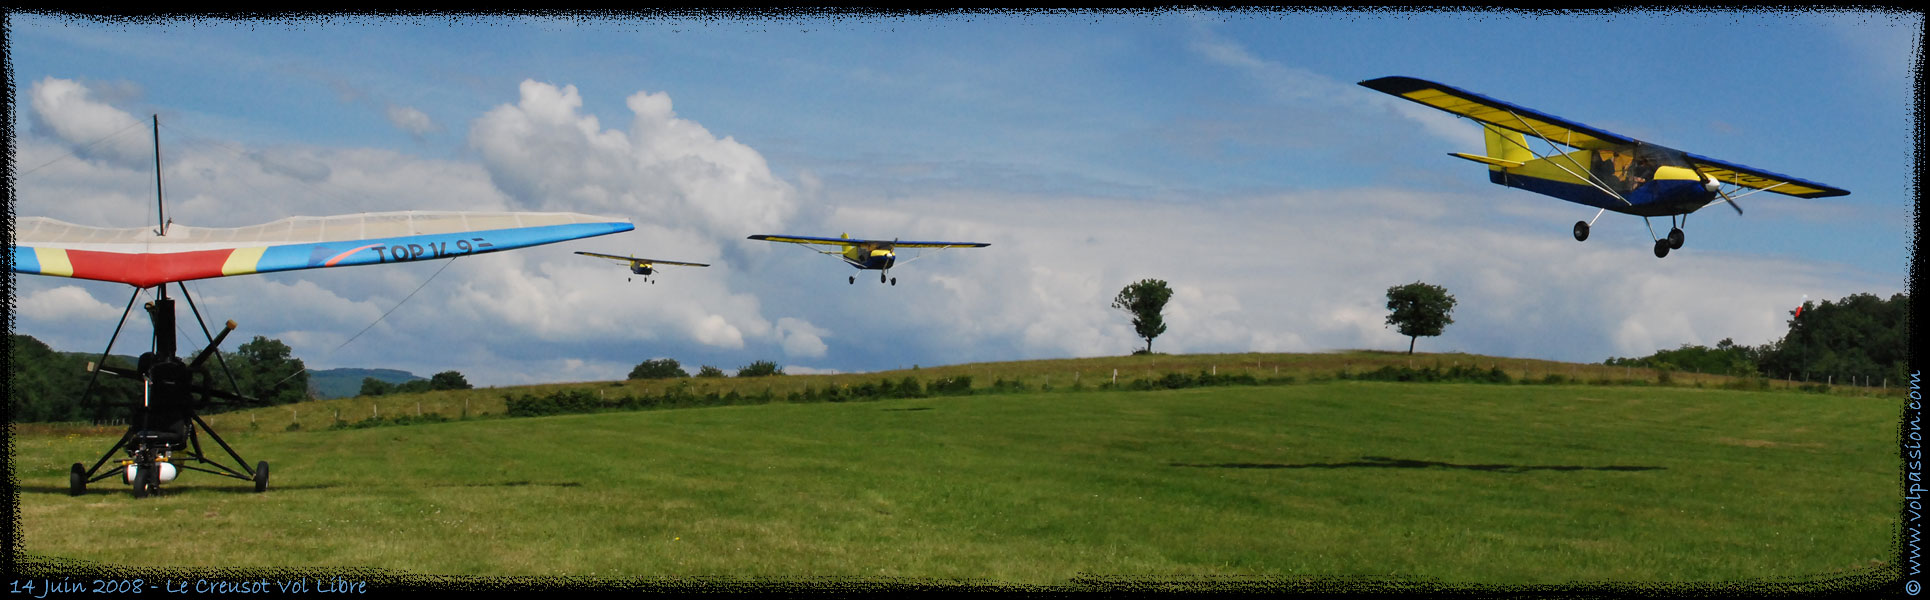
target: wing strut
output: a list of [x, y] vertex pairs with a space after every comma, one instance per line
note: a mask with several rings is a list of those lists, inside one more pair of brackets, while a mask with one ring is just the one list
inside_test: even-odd
[[[1586, 182], [1591, 186], [1621, 201], [1626, 205], [1633, 206], [1626, 198], [1609, 188], [1592, 173], [1584, 175], [1571, 170], [1523, 143], [1522, 147], [1556, 167], [1573, 176]], [[1510, 108], [1509, 114], [1515, 118], [1521, 125], [1550, 146], [1552, 156], [1560, 156], [1566, 159], [1568, 163], [1584, 173], [1591, 170], [1578, 165], [1568, 153], [1560, 153], [1554, 142]]]

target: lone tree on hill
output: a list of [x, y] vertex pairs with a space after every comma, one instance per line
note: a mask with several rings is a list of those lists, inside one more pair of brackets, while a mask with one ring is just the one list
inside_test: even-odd
[[672, 358], [646, 360], [635, 366], [626, 379], [634, 380], [641, 379], [657, 379], [687, 377], [688, 373], [683, 370], [679, 362]]
[[758, 360], [749, 365], [740, 368], [736, 377], [754, 377], [780, 375], [784, 375], [782, 368], [770, 361]]
[[473, 389], [473, 387], [459, 371], [450, 370], [434, 374], [430, 380], [430, 389], [435, 390], [456, 390]]
[[1387, 294], [1387, 308], [1391, 311], [1385, 324], [1396, 326], [1399, 333], [1410, 337], [1409, 355], [1413, 353], [1415, 341], [1419, 336], [1439, 336], [1446, 326], [1454, 322], [1450, 315], [1457, 300], [1442, 287], [1418, 282], [1389, 288]]
[[1121, 289], [1112, 304], [1113, 308], [1122, 310], [1132, 315], [1132, 322], [1138, 336], [1148, 341], [1144, 352], [1149, 355], [1152, 351], [1152, 340], [1166, 330], [1161, 312], [1173, 293], [1163, 280], [1145, 279]]

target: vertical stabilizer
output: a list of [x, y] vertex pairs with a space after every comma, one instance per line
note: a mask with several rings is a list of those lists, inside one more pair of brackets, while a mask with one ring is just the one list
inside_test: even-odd
[[1520, 163], [1526, 163], [1536, 158], [1526, 143], [1525, 136], [1521, 133], [1483, 124], [1487, 156], [1509, 162]]

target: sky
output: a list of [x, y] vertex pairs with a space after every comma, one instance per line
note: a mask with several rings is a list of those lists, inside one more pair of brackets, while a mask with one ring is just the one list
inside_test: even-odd
[[[634, 232], [443, 261], [275, 273], [190, 282], [189, 291], [208, 322], [238, 321], [235, 340], [278, 338], [312, 369], [352, 367], [461, 372], [477, 386], [620, 379], [644, 359], [675, 358], [689, 371], [773, 361], [792, 374], [871, 371], [974, 362], [1124, 355], [1145, 344], [1110, 300], [1135, 280], [1162, 279], [1175, 291], [1153, 350], [1175, 354], [1405, 349], [1408, 340], [1385, 323], [1387, 288], [1418, 281], [1444, 286], [1459, 302], [1443, 335], [1419, 340], [1417, 350], [1591, 362], [1728, 339], [1751, 346], [1778, 340], [1799, 303], [1908, 292], [1916, 205], [1914, 111], [1922, 14], [1839, 10], [1538, 13], [1309, 10], [966, 13], [927, 15], [312, 15], [257, 19], [95, 19], [60, 13], [12, 13], [7, 21], [13, 173], [10, 213], [111, 228], [155, 223], [154, 119], [158, 118], [164, 199], [175, 224], [236, 228], [288, 217], [399, 210], [566, 210], [630, 220]], [[1691, 214], [1685, 247], [1657, 260], [1640, 217], [1603, 214], [1583, 244], [1569, 230], [1596, 210], [1489, 183], [1484, 168], [1446, 154], [1483, 151], [1477, 124], [1356, 85], [1389, 74], [1430, 79], [1654, 143], [1851, 190], [1850, 196], [1809, 201], [1765, 192]], [[65, 351], [100, 352], [135, 289], [119, 284], [16, 274], [11, 327]], [[988, 248], [901, 253], [894, 287], [806, 248], [745, 239], [754, 233], [839, 236], [989, 242]], [[711, 268], [665, 268], [649, 284], [576, 250], [712, 264]], [[144, 352], [147, 324], [137, 310], [115, 353]], [[183, 348], [206, 343], [192, 327]]]

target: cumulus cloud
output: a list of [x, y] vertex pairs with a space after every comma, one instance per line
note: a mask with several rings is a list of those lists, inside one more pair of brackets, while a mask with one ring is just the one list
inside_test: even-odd
[[40, 290], [14, 299], [14, 308], [18, 316], [49, 321], [86, 321], [118, 318], [120, 309], [97, 300], [86, 290], [74, 285], [62, 285], [50, 289]]
[[[831, 329], [791, 315], [773, 324], [757, 294], [737, 289], [759, 283], [720, 264], [712, 269], [668, 268], [655, 275], [656, 285], [630, 280], [622, 266], [572, 254], [579, 250], [721, 264], [751, 226], [779, 227], [794, 210], [795, 191], [771, 172], [758, 152], [674, 115], [668, 94], [638, 93], [628, 103], [636, 117], [627, 130], [604, 130], [582, 108], [575, 89], [530, 82], [519, 99], [477, 119], [469, 137], [485, 157], [480, 164], [427, 159], [379, 149], [203, 144], [169, 153], [169, 216], [179, 223], [212, 227], [252, 225], [292, 215], [325, 215], [388, 210], [566, 210], [630, 218], [640, 226], [627, 234], [440, 262], [302, 271], [193, 282], [199, 306], [211, 321], [240, 320], [243, 334], [282, 338], [313, 366], [385, 366], [431, 373], [458, 367], [479, 384], [531, 382], [605, 374], [620, 377], [639, 357], [697, 353], [701, 360], [728, 361], [739, 351], [822, 358]], [[139, 226], [141, 214], [151, 219], [151, 176], [135, 177], [125, 168], [89, 163], [50, 167], [21, 182], [19, 212], [96, 225]], [[65, 145], [109, 126], [140, 123], [73, 82], [51, 78], [36, 86], [36, 112]], [[64, 288], [51, 278], [27, 278], [17, 298], [23, 329], [52, 337], [59, 323], [115, 318], [119, 308], [91, 300], [92, 281]], [[404, 128], [434, 126], [417, 111], [391, 111]]]
[[787, 355], [795, 357], [815, 358], [824, 356], [828, 346], [821, 339], [831, 332], [817, 327], [804, 320], [791, 317], [779, 318], [777, 325], [777, 330], [782, 339], [782, 348]]
[[56, 78], [49, 76], [34, 83], [29, 92], [34, 121], [43, 131], [67, 144], [70, 150], [80, 155], [99, 158], [124, 167], [138, 167], [153, 161], [152, 145], [148, 137], [138, 134], [143, 121], [126, 112], [97, 99], [90, 87], [78, 81]]
[[604, 129], [596, 116], [582, 114], [582, 100], [575, 86], [560, 87], [536, 81], [523, 82], [518, 103], [492, 109], [471, 126], [470, 144], [480, 153], [494, 181], [523, 205], [550, 210], [569, 210], [647, 218], [663, 222], [686, 223], [719, 239], [742, 238], [747, 230], [771, 229], [785, 222], [797, 209], [793, 186], [772, 174], [761, 154], [729, 137], [719, 139], [698, 123], [677, 117], [667, 93], [638, 92], [625, 101], [633, 116], [627, 130]]
[[384, 112], [389, 121], [398, 128], [418, 138], [441, 130], [440, 125], [436, 124], [427, 114], [413, 107], [392, 104], [388, 106]]

